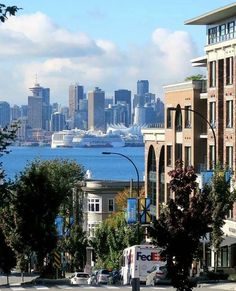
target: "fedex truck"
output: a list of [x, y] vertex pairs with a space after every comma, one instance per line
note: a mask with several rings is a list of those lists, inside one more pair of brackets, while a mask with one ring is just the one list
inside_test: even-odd
[[153, 266], [157, 264], [162, 265], [166, 263], [161, 261], [160, 254], [160, 250], [156, 246], [150, 245], [134, 245], [123, 250], [122, 259], [122, 263], [121, 272], [122, 280], [124, 285], [131, 284], [132, 278], [139, 278], [141, 282], [146, 282], [146, 278]]

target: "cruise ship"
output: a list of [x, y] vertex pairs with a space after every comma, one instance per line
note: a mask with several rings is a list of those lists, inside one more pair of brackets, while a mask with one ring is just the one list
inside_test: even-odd
[[124, 147], [125, 143], [121, 136], [117, 134], [105, 134], [98, 132], [87, 132], [80, 130], [75, 130], [65, 130], [53, 133], [52, 136], [51, 144], [51, 148], [57, 148], [80, 147], [89, 147], [87, 148], [94, 147]]

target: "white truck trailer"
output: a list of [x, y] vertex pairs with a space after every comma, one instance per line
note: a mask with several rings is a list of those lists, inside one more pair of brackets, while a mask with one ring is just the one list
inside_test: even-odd
[[155, 246], [151, 245], [134, 245], [123, 250], [122, 259], [122, 263], [121, 272], [122, 280], [124, 285], [131, 284], [132, 279], [139, 278], [140, 282], [146, 283], [146, 278], [150, 271], [154, 265], [159, 264], [163, 265], [166, 263], [161, 260], [160, 254], [160, 250]]

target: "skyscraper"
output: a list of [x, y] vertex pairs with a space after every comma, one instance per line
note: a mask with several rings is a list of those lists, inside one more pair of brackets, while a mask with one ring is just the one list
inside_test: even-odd
[[65, 129], [66, 124], [65, 119], [65, 115], [59, 112], [54, 112], [51, 117], [51, 131], [60, 131], [64, 129]]
[[30, 90], [33, 94], [32, 96], [28, 96], [28, 122], [29, 126], [33, 129], [37, 128], [38, 129], [49, 130], [50, 128], [50, 117], [51, 113], [50, 100], [50, 89], [41, 87], [37, 82], [32, 88], [29, 88]]
[[[76, 119], [76, 115], [79, 113], [80, 107], [79, 109], [80, 100], [84, 99], [84, 87], [80, 85], [76, 84], [73, 84], [69, 86], [69, 116], [73, 121]], [[78, 125], [74, 124], [74, 128], [75, 127]]]
[[146, 95], [144, 94], [149, 93], [149, 81], [147, 80], [138, 80], [137, 83], [137, 95]]
[[104, 131], [105, 129], [105, 92], [100, 89], [101, 88], [96, 87], [93, 91], [88, 93], [88, 129], [93, 130], [100, 130]]
[[126, 104], [127, 106], [128, 119], [125, 125], [127, 126], [131, 124], [131, 91], [124, 89], [120, 89], [115, 91], [115, 104], [119, 104], [118, 103], [122, 104]]
[[0, 127], [4, 127], [8, 125], [10, 122], [10, 106], [8, 102], [4, 101], [0, 101]]

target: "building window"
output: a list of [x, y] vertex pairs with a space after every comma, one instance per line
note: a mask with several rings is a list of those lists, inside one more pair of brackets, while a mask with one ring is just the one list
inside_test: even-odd
[[208, 44], [213, 44], [217, 42], [217, 27], [213, 27], [209, 29], [208, 30]]
[[234, 168], [233, 167], [233, 146], [226, 146], [226, 166], [230, 169]]
[[210, 102], [209, 105], [209, 121], [212, 127], [215, 128], [216, 124], [216, 103], [214, 102]]
[[233, 84], [233, 57], [228, 57], [230, 58], [226, 58], [226, 85], [230, 85]]
[[216, 87], [216, 61], [212, 61], [211, 63], [210, 61], [209, 68], [209, 86], [212, 87]]
[[223, 24], [219, 26], [219, 29], [220, 41], [222, 41], [226, 40], [226, 24]]
[[95, 233], [97, 226], [98, 228], [99, 222], [95, 222], [93, 223], [89, 223], [88, 226], [88, 233], [89, 237], [95, 237]]
[[228, 128], [232, 128], [233, 126], [233, 100], [228, 100], [230, 101], [226, 101], [226, 127]]
[[185, 106], [185, 128], [191, 128], [191, 111], [188, 109], [191, 109], [191, 106]]
[[211, 145], [210, 146], [209, 151], [210, 149], [209, 156], [209, 165], [210, 169], [213, 169], [215, 162], [215, 146]]
[[166, 165], [169, 167], [173, 166], [172, 165], [172, 146], [171, 145], [167, 145], [167, 158]]
[[182, 132], [182, 113], [180, 107], [177, 107], [175, 121], [175, 128], [176, 132]]
[[114, 210], [114, 199], [108, 199], [108, 210], [109, 212], [113, 212]]
[[236, 22], [232, 21], [227, 24], [228, 30], [228, 34], [229, 38], [233, 38], [234, 37], [235, 23]]
[[190, 166], [191, 164], [191, 147], [189, 146], [185, 146], [185, 166]]
[[172, 128], [172, 111], [171, 110], [167, 108], [167, 128]]
[[88, 201], [88, 211], [91, 212], [101, 212], [101, 199], [97, 198], [89, 198]]
[[176, 144], [175, 149], [175, 160], [182, 160], [182, 144]]

